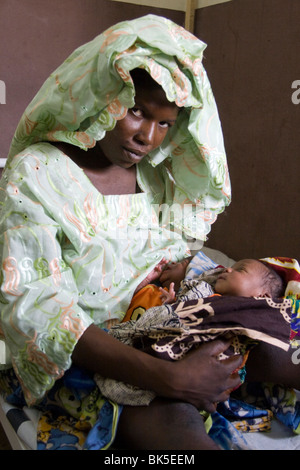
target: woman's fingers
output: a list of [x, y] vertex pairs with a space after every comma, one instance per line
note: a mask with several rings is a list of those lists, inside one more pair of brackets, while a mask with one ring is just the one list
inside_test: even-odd
[[177, 362], [177, 366], [183, 380], [182, 387], [183, 398], [187, 401], [193, 404], [198, 408], [204, 409], [209, 412], [215, 411], [216, 403], [227, 399], [232, 389], [237, 388], [240, 384], [240, 379], [238, 373], [234, 372], [241, 366], [243, 360], [242, 356], [234, 356], [228, 359], [220, 360], [218, 358], [220, 354], [225, 352], [230, 344], [230, 341], [216, 340], [215, 341], [203, 344], [198, 348], [190, 353], [182, 360]]

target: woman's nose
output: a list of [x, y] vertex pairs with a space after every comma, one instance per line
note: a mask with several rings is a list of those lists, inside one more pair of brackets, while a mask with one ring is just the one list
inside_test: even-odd
[[152, 121], [144, 121], [141, 125], [136, 135], [136, 139], [140, 141], [143, 145], [151, 145], [155, 144], [156, 138], [156, 123]]

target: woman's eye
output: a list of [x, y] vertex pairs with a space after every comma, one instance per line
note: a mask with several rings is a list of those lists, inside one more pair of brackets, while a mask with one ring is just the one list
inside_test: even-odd
[[[144, 112], [141, 108], [135, 107], [134, 107], [130, 109], [130, 111], [134, 116], [138, 118], [142, 118], [145, 116]], [[165, 129], [167, 129], [170, 127], [172, 127], [173, 123], [166, 121], [160, 121], [159, 124], [159, 126]]]
[[161, 127], [167, 128], [172, 126], [171, 125], [171, 124], [167, 122], [165, 122], [163, 121], [159, 123]]
[[136, 117], [142, 117], [143, 114], [141, 109], [137, 108], [132, 108], [131, 111]]

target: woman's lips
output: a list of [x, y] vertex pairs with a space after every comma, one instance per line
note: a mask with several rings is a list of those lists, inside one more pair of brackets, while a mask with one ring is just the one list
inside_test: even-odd
[[129, 149], [124, 147], [124, 149], [127, 159], [131, 162], [136, 163], [140, 162], [143, 157], [147, 154], [134, 149]]

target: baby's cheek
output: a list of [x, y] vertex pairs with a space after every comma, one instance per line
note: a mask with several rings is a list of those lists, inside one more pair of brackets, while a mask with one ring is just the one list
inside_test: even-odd
[[214, 288], [215, 292], [222, 295], [226, 294], [226, 285], [223, 280], [217, 280], [217, 281]]

